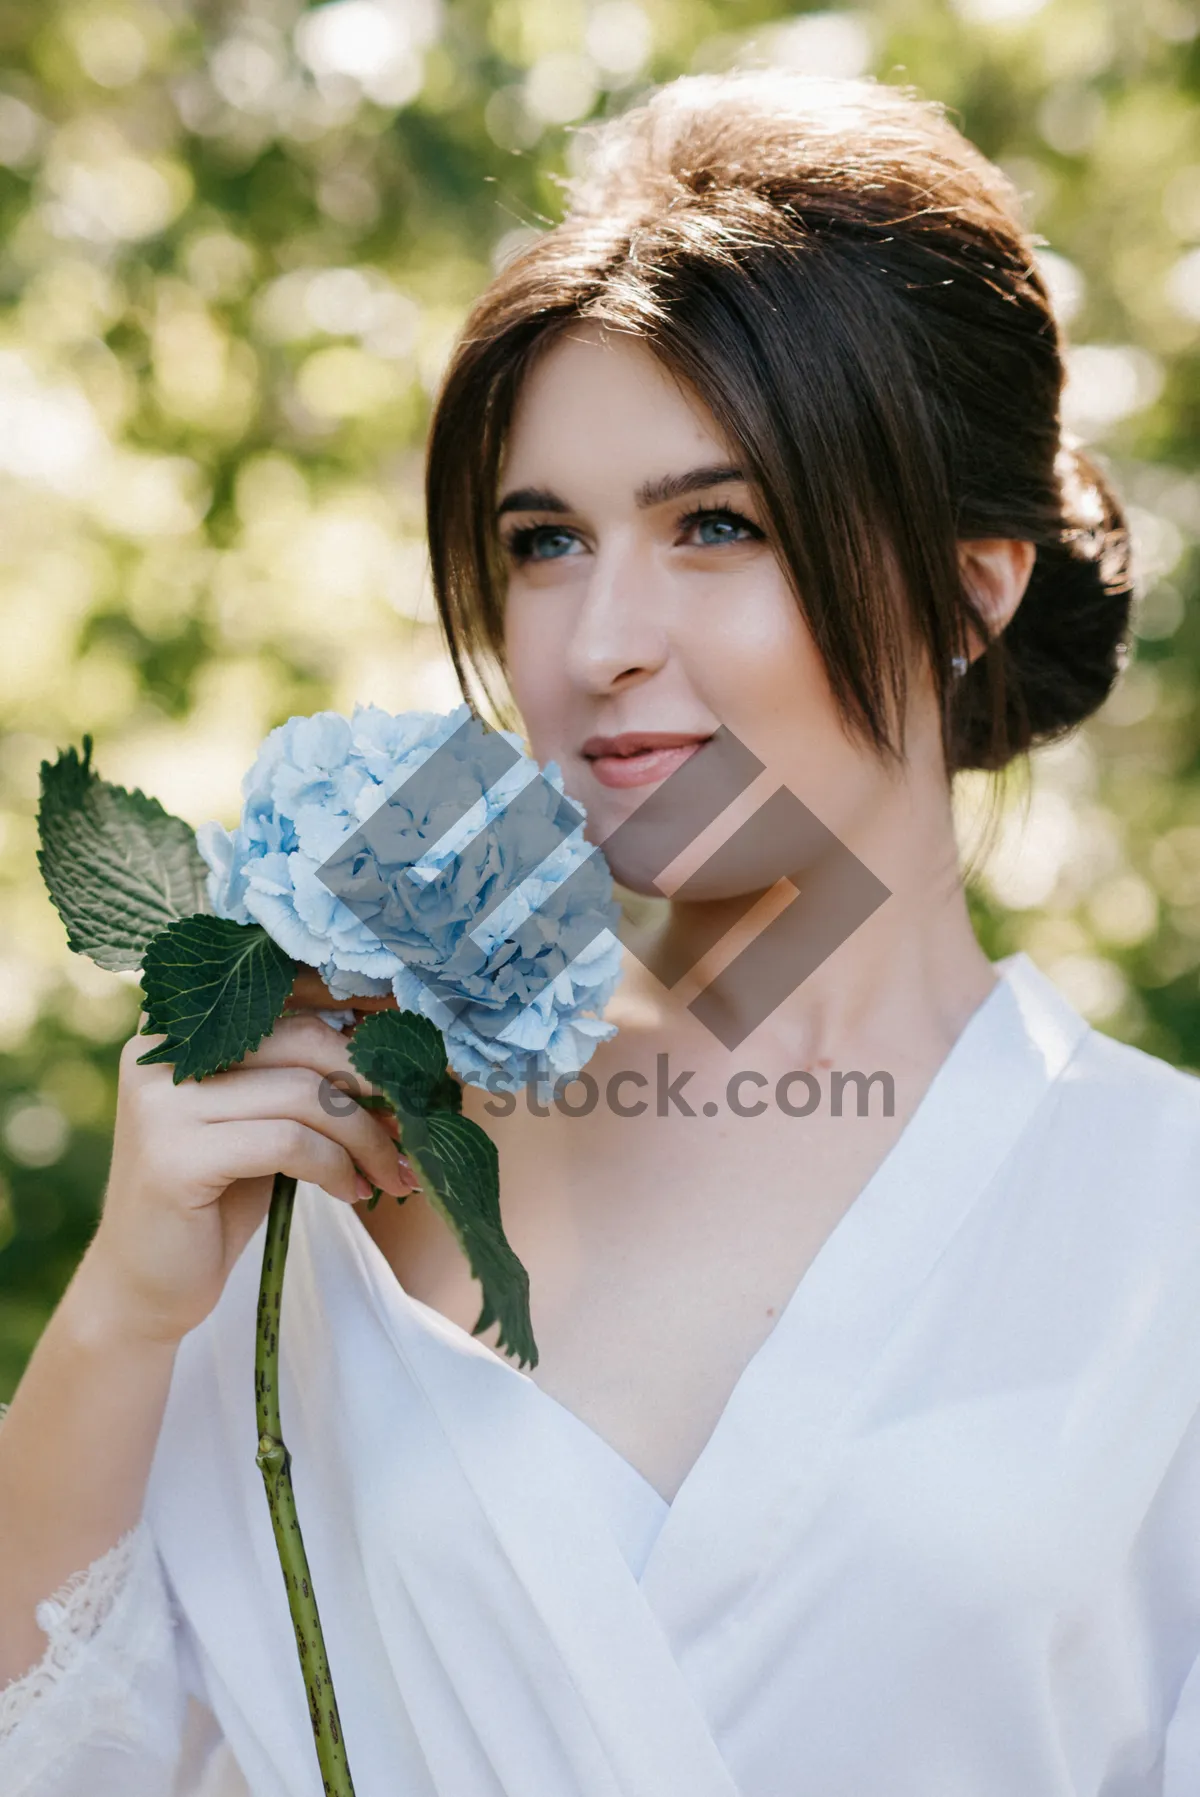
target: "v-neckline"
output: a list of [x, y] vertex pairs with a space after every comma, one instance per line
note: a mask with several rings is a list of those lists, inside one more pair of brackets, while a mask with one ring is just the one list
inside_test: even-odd
[[[1006, 1004], [1011, 1005], [1009, 1052], [1031, 1044], [1041, 1055], [1047, 1073], [1056, 1071], [1090, 1027], [1022, 950], [993, 964], [998, 978], [963, 1026], [895, 1141], [819, 1247], [781, 1309], [773, 1328], [743, 1366], [710, 1432], [670, 1501], [610, 1442], [522, 1370], [443, 1313], [406, 1292], [379, 1245], [358, 1219], [344, 1219], [386, 1278], [392, 1281], [414, 1312], [437, 1331], [446, 1332], [499, 1366], [506, 1376], [522, 1381], [549, 1414], [558, 1413], [564, 1428], [583, 1432], [620, 1475], [635, 1483], [646, 1503], [659, 1512], [661, 1526], [685, 1510], [734, 1423], [747, 1395], [796, 1329], [801, 1313], [819, 1302], [838, 1265], [862, 1241], [867, 1215], [885, 1194], [899, 1195], [909, 1160], [931, 1146], [931, 1125], [952, 1088], [967, 1096], [973, 1074], [986, 1072], [986, 1043]], [[1024, 1111], [1021, 1092], [999, 1093], [993, 1115], [998, 1124], [997, 1145], [1002, 1147]], [[930, 1166], [931, 1204], [936, 1198], [938, 1167]], [[985, 1141], [980, 1171], [988, 1165]], [[926, 1219], [936, 1231], [938, 1219]]]
[[657, 1506], [665, 1517], [672, 1507], [653, 1484], [599, 1432], [540, 1386], [530, 1375], [437, 1308], [414, 1296], [406, 1290], [376, 1240], [357, 1217], [345, 1216], [343, 1220], [384, 1281], [393, 1285], [405, 1304], [427, 1328], [452, 1338], [500, 1368], [502, 1373], [518, 1380], [534, 1394], [535, 1401], [557, 1415], [565, 1429], [579, 1431], [595, 1449], [611, 1462], [620, 1475], [627, 1476], [653, 1506]]

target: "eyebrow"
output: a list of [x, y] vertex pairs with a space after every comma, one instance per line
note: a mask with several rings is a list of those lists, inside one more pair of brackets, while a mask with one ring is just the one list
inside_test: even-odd
[[[665, 476], [642, 484], [635, 493], [635, 502], [639, 509], [650, 508], [699, 490], [744, 480], [743, 470], [732, 466], [721, 465], [700, 467], [678, 474]], [[500, 502], [497, 509], [497, 517], [513, 511], [530, 511], [554, 513], [569, 513], [573, 508], [554, 491], [526, 486], [508, 493]]]

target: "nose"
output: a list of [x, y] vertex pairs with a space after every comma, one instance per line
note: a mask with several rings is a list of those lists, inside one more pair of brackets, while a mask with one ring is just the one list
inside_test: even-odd
[[611, 541], [597, 550], [579, 605], [567, 647], [566, 670], [571, 680], [584, 690], [599, 695], [640, 682], [661, 668], [669, 655], [670, 641], [662, 605], [656, 602], [656, 582], [649, 558], [635, 543]]

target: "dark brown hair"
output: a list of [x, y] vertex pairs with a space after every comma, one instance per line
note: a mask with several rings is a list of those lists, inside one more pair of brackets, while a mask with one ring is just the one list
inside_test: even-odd
[[[591, 128], [590, 159], [568, 188], [567, 216], [514, 256], [477, 301], [443, 379], [429, 435], [426, 490], [432, 578], [441, 621], [465, 694], [472, 670], [503, 716], [490, 680], [503, 666], [504, 581], [493, 514], [504, 443], [523, 375], [567, 323], [584, 317], [637, 336], [705, 402], [754, 484], [844, 720], [882, 755], [897, 756], [913, 637], [925, 647], [939, 692], [947, 769], [999, 769], [1028, 747], [1060, 736], [1094, 712], [1124, 665], [1132, 590], [1129, 535], [1121, 507], [1096, 461], [1061, 436], [1062, 340], [1011, 182], [954, 128], [939, 104], [889, 84], [758, 71], [677, 79], [625, 114]], [[959, 570], [955, 543], [978, 536], [1031, 540], [1037, 555], [1018, 611], [961, 679], [951, 672], [969, 622], [989, 637]]]

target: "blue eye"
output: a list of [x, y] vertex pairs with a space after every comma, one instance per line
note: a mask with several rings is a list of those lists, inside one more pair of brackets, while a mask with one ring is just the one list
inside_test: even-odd
[[677, 529], [682, 532], [697, 531], [700, 546], [709, 547], [761, 539], [765, 533], [743, 516], [729, 508], [702, 508], [689, 513], [677, 520]]
[[700, 520], [697, 529], [703, 542], [722, 542], [730, 540], [731, 534], [741, 529], [732, 519], [721, 515], [714, 514]]
[[577, 539], [572, 532], [558, 526], [530, 526], [513, 530], [506, 539], [506, 548], [516, 561], [559, 559]]
[[[742, 515], [727, 507], [696, 508], [675, 521], [675, 530], [682, 535], [698, 534], [693, 546], [716, 547], [765, 539], [765, 532]], [[565, 558], [582, 545], [576, 532], [562, 525], [530, 525], [513, 528], [504, 540], [504, 549], [517, 565]]]

